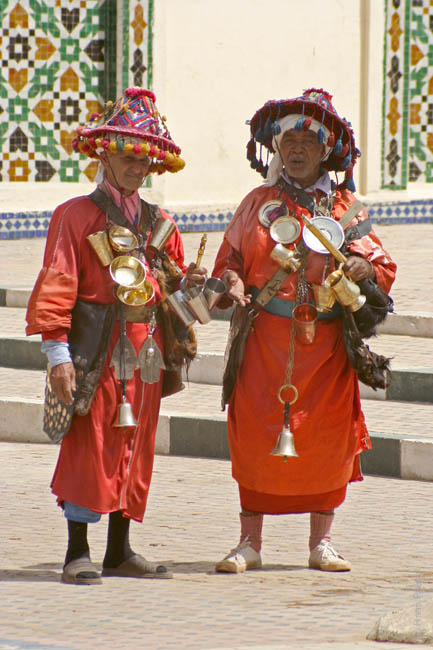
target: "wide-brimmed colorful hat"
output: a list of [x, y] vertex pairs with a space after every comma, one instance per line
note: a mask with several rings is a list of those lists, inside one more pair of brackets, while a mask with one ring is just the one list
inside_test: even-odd
[[152, 161], [149, 172], [153, 173], [176, 172], [181, 170], [186, 164], [180, 156], [181, 150], [172, 139], [166, 125], [166, 118], [161, 116], [155, 105], [155, 96], [153, 92], [143, 88], [134, 87], [126, 89], [124, 93], [116, 103], [106, 102], [104, 113], [96, 113], [91, 116], [88, 123], [79, 127], [76, 132], [76, 137], [72, 143], [75, 150], [92, 158], [98, 158], [103, 151], [107, 150], [113, 153], [128, 152], [149, 157]]
[[[325, 135], [325, 129], [320, 127], [317, 131], [318, 141], [327, 145], [330, 149], [327, 159], [323, 161], [323, 167], [329, 171], [345, 171], [345, 178], [339, 187], [345, 187], [350, 191], [355, 191], [355, 186], [353, 180], [353, 168], [360, 153], [356, 147], [353, 131], [350, 123], [344, 118], [340, 118], [332, 104], [332, 95], [322, 89], [311, 88], [305, 91], [302, 96], [291, 99], [275, 100], [268, 101], [257, 111], [249, 122], [250, 126], [251, 137], [247, 145], [247, 158], [250, 162], [251, 167], [259, 172], [262, 176], [266, 178], [269, 166], [269, 154], [274, 154], [273, 138], [281, 133], [280, 120], [290, 114], [298, 114], [299, 118], [293, 127], [297, 130], [309, 130], [313, 119], [325, 127], [329, 134]], [[263, 146], [267, 149], [265, 162], [262, 156]], [[257, 155], [257, 145], [260, 149]]]

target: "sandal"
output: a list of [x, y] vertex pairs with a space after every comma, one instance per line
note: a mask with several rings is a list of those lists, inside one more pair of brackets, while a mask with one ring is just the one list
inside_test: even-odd
[[116, 568], [102, 568], [102, 576], [132, 577], [137, 578], [156, 578], [165, 579], [172, 578], [173, 574], [169, 572], [164, 565], [148, 561], [142, 556], [138, 554], [135, 554], [127, 559]]
[[102, 579], [94, 564], [88, 559], [90, 558], [82, 557], [71, 561], [65, 566], [61, 577], [61, 581], [68, 584], [87, 585], [102, 584]]

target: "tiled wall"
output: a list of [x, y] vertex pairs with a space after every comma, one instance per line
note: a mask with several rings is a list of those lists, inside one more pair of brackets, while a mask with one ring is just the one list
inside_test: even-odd
[[[87, 120], [91, 113], [99, 111], [106, 100], [116, 98], [117, 80], [123, 88], [129, 85], [148, 85], [151, 81], [151, 42], [149, 25], [154, 0], [125, 0], [119, 3], [114, 0], [71, 0], [64, 2], [57, 0], [1, 0], [0, 5], [0, 46], [2, 69], [0, 76], [0, 136], [2, 147], [1, 181], [24, 182], [67, 182], [93, 180], [97, 163], [72, 152], [73, 131], [79, 123]], [[121, 40], [122, 64], [118, 81], [117, 42], [119, 35]], [[116, 28], [119, 5], [122, 13], [121, 29]]]
[[417, 184], [433, 183], [433, 0], [385, 0], [386, 22], [384, 39], [383, 100], [382, 163], [382, 187], [389, 189], [399, 189], [416, 188]]

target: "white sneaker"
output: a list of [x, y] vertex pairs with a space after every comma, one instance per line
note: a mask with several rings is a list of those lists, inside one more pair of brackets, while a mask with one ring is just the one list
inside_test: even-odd
[[247, 537], [235, 548], [231, 550], [229, 554], [221, 561], [216, 564], [215, 569], [218, 572], [223, 572], [240, 573], [252, 569], [258, 569], [262, 567], [261, 555], [251, 547], [248, 537]]
[[318, 569], [324, 571], [350, 571], [351, 567], [350, 563], [337, 553], [329, 541], [325, 540], [319, 543], [310, 553], [309, 560], [309, 568]]

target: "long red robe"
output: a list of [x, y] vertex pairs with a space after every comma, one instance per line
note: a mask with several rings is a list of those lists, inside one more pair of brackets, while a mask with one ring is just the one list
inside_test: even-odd
[[[121, 399], [121, 386], [110, 364], [113, 349], [119, 337], [119, 323], [116, 321], [105, 365], [89, 414], [85, 416], [74, 416], [70, 430], [63, 439], [51, 489], [60, 502], [65, 500], [100, 513], [123, 510], [124, 516], [141, 521], [145, 511], [153, 465], [155, 436], [161, 396], [161, 380], [153, 384], [142, 383], [138, 368], [127, 384], [126, 394], [138, 423], [136, 427], [113, 428], [117, 407]], [[79, 197], [60, 205], [53, 214], [48, 233], [43, 265], [30, 299], [27, 315], [27, 335], [42, 333], [42, 337], [66, 341], [71, 323], [71, 311], [77, 299], [104, 304], [112, 303], [114, 285], [107, 266], [103, 267], [86, 237], [105, 228], [106, 216], [88, 197]], [[177, 227], [165, 246], [166, 253], [184, 270], [184, 253], [180, 234]], [[127, 322], [127, 334], [137, 353], [148, 336], [149, 324]], [[161, 300], [161, 294], [157, 281], [150, 274], [146, 278], [154, 284], [156, 304]], [[161, 325], [158, 325], [153, 336], [163, 351]], [[171, 219], [165, 212], [161, 211], [163, 217]]]
[[[290, 408], [290, 425], [299, 457], [290, 457], [285, 463], [280, 456], [269, 455], [283, 427], [283, 406], [277, 398], [279, 388], [283, 384], [288, 356], [292, 320], [262, 311], [255, 320], [246, 343], [244, 355], [228, 410], [228, 430], [233, 476], [239, 484], [242, 507], [253, 511], [269, 513], [309, 512], [329, 509], [338, 506], [344, 499], [348, 481], [362, 479], [359, 464], [359, 453], [371, 445], [361, 409], [357, 376], [350, 365], [345, 351], [340, 320], [318, 320], [314, 344], [304, 344], [295, 339], [294, 363], [291, 383], [297, 387], [299, 397]], [[215, 263], [213, 275], [220, 276], [228, 269], [236, 270], [247, 287], [262, 288], [279, 267], [269, 256], [275, 244], [268, 229], [261, 225], [258, 219], [259, 208], [268, 201], [278, 199], [278, 188], [263, 186], [255, 189], [244, 198], [227, 229]], [[379, 286], [388, 292], [394, 279], [396, 267], [372, 230], [368, 235], [349, 244], [351, 253], [361, 255], [372, 262]], [[332, 258], [309, 250], [306, 263], [305, 278], [310, 283], [322, 284], [325, 262], [329, 263], [328, 273], [335, 268]], [[345, 191], [337, 193], [332, 216], [338, 221], [356, 197]], [[294, 301], [298, 273], [291, 273], [283, 283], [276, 297]], [[303, 210], [289, 201], [288, 206], [292, 214]], [[369, 217], [364, 209], [358, 218], [362, 220]]]

